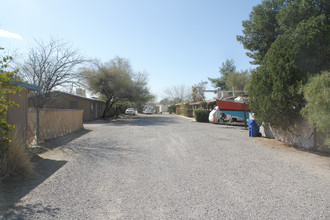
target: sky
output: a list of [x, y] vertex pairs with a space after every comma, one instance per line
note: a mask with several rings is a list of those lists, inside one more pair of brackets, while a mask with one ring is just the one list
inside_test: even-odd
[[[219, 68], [226, 59], [233, 59], [238, 70], [251, 69], [255, 67], [248, 62], [252, 60], [246, 56], [246, 51], [241, 43], [236, 40], [236, 35], [242, 35], [242, 21], [248, 19], [253, 7], [260, 4], [262, 0], [92, 0], [7, 0], [1, 2], [0, 25], [0, 47], [5, 49], [1, 53], [17, 50], [22, 58], [33, 45], [36, 39], [48, 42], [50, 38], [57, 38], [72, 43], [73, 48], [79, 49], [82, 55], [88, 58], [98, 59], [105, 63], [116, 56], [125, 58], [129, 60], [135, 72], [143, 71], [148, 73], [148, 84], [151, 92], [157, 97], [158, 101], [164, 98], [164, 91], [170, 87], [183, 85], [189, 87], [202, 81], [208, 81], [208, 77], [214, 78], [220, 77]], [[208, 94], [207, 98], [211, 98], [214, 94]], [[209, 82], [208, 89], [213, 89]]]

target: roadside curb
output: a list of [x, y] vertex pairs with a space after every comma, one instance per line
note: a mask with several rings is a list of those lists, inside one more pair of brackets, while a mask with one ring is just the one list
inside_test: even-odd
[[187, 117], [182, 115], [176, 115], [175, 113], [175, 116], [179, 117], [184, 118], [193, 122], [197, 122], [196, 121], [194, 118]]

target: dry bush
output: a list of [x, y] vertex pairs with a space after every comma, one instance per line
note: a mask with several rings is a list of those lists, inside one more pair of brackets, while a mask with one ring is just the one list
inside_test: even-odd
[[27, 153], [25, 150], [24, 145], [18, 143], [14, 141], [9, 144], [9, 148], [8, 149], [1, 158], [0, 161], [0, 180], [3, 180], [9, 177], [21, 177], [25, 178], [29, 177], [33, 177], [35, 174], [33, 167], [33, 166]]

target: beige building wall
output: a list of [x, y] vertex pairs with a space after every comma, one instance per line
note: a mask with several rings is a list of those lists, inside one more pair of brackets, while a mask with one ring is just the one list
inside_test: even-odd
[[[64, 101], [62, 106], [67, 110], [45, 110], [40, 111], [40, 124], [41, 140], [46, 140], [61, 136], [83, 128], [83, 118], [87, 121], [92, 120], [97, 117], [96, 112], [90, 112], [91, 104], [95, 110], [94, 106], [105, 104], [101, 102], [91, 102], [90, 100], [77, 97], [69, 97], [63, 96]], [[25, 88], [20, 94], [14, 95], [9, 95], [9, 99], [20, 105], [17, 107], [9, 107], [6, 119], [8, 123], [15, 125], [15, 129], [10, 138], [12, 140], [22, 144], [29, 143], [35, 138], [36, 112], [29, 112], [28, 94], [30, 90]], [[76, 101], [78, 109], [70, 109], [70, 101]], [[85, 115], [82, 114], [87, 108]]]
[[[83, 121], [86, 122], [94, 120], [101, 117], [104, 109], [105, 103], [105, 102], [99, 100], [95, 100], [78, 96], [60, 92], [54, 92], [52, 99], [54, 100], [44, 106], [45, 109], [53, 108], [60, 109], [79, 109], [83, 110]], [[31, 99], [29, 101], [29, 107], [33, 107], [33, 103]]]
[[57, 103], [56, 108], [65, 109], [82, 109], [83, 111], [83, 121], [86, 122], [95, 119], [90, 116], [90, 102], [81, 98], [75, 96], [71, 96], [64, 94], [62, 94], [55, 98], [57, 99], [56, 102]]
[[11, 138], [12, 140], [21, 143], [25, 144], [26, 143], [26, 139], [27, 131], [26, 133], [27, 127], [27, 121], [28, 101], [27, 97], [29, 89], [24, 89], [20, 94], [14, 95], [9, 95], [9, 99], [13, 101], [20, 106], [16, 107], [9, 107], [7, 117], [7, 122], [15, 125], [15, 129], [13, 133], [12, 131]]
[[[80, 97], [64, 94], [57, 98], [59, 99], [58, 100], [59, 106], [62, 106], [60, 108], [65, 109], [80, 109], [84, 110], [83, 117], [84, 122], [91, 121], [101, 117], [104, 107], [104, 102], [96, 100], [94, 101], [89, 99], [85, 99]], [[59, 108], [59, 107], [55, 107], [58, 108]]]

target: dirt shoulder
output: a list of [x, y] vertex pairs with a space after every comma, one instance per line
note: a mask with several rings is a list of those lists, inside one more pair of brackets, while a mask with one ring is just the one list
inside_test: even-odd
[[299, 148], [293, 146], [284, 142], [279, 141], [275, 139], [263, 138], [262, 136], [257, 138], [253, 138], [254, 141], [261, 144], [266, 147], [273, 149], [280, 152], [285, 152], [285, 154], [279, 154], [284, 159], [291, 160], [299, 164], [306, 170], [310, 172], [316, 173], [330, 180], [330, 154], [326, 152], [316, 151]]
[[34, 167], [35, 175], [28, 177], [24, 179], [15, 177], [10, 178], [0, 183], [0, 219], [2, 219], [8, 208], [12, 206], [27, 194], [52, 175], [67, 163], [73, 159], [72, 154], [69, 149], [65, 147], [68, 143], [91, 131], [83, 128], [82, 130], [69, 134], [59, 138], [50, 140], [45, 142], [41, 144], [37, 147], [31, 147], [27, 150], [30, 157], [31, 162]]

